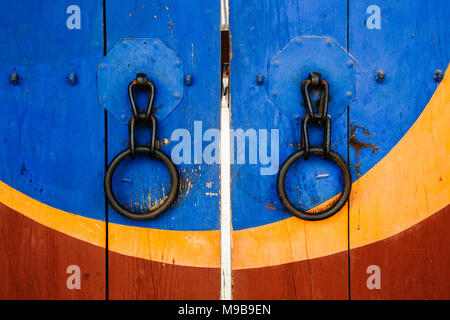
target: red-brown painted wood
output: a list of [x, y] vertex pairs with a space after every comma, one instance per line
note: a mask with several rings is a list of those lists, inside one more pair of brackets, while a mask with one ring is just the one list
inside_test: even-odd
[[[74, 238], [44, 226], [22, 215], [0, 203], [0, 299], [105, 299], [105, 249]], [[81, 289], [75, 289], [69, 290], [66, 283], [69, 276], [66, 272], [68, 265], [76, 265], [80, 267], [81, 273]]]
[[[450, 239], [449, 235], [450, 225], [450, 206], [447, 206], [420, 223], [396, 235], [360, 248], [352, 249], [350, 253], [351, 277], [351, 299], [450, 299]], [[369, 290], [366, 285], [367, 279], [370, 275], [366, 273], [367, 267], [371, 265], [376, 265], [380, 267], [381, 273], [381, 289], [375, 289]]]
[[188, 299], [219, 299], [220, 295], [220, 268], [209, 268], [189, 267], [162, 263], [115, 253], [110, 251], [109, 256], [110, 273], [112, 269], [115, 275], [109, 279], [109, 299], [145, 300], [148, 299], [169, 299], [173, 300]]
[[324, 257], [275, 266], [260, 268], [236, 270], [233, 271], [233, 299], [284, 299], [293, 300], [298, 299], [303, 300], [318, 299], [348, 299], [348, 281], [347, 252], [344, 252]]

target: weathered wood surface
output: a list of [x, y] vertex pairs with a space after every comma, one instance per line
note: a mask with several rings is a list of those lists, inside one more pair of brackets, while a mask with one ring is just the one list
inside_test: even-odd
[[[105, 1], [78, 1], [80, 24], [76, 21], [77, 8], [61, 3], [0, 4], [0, 75], [0, 188], [0, 299], [218, 299], [220, 291], [219, 166], [198, 162], [204, 158], [192, 154], [191, 163], [179, 165], [182, 191], [173, 208], [155, 221], [136, 222], [125, 219], [106, 207], [102, 185], [105, 165], [128, 144], [127, 126], [103, 110], [96, 77], [103, 55], [124, 38], [157, 38], [181, 58], [184, 72], [193, 75], [193, 86], [184, 86], [180, 104], [158, 124], [157, 142], [169, 156], [177, 141], [170, 140], [173, 129], [188, 129], [194, 140], [195, 121], [202, 121], [202, 131], [219, 127], [220, 61], [219, 3], [198, 0], [187, 3], [167, 1]], [[356, 98], [351, 104], [331, 107], [333, 148], [349, 161], [354, 183], [349, 203], [337, 215], [320, 222], [306, 222], [292, 217], [280, 206], [275, 187], [276, 175], [260, 175], [260, 169], [269, 165], [249, 164], [249, 150], [245, 150], [246, 164], [232, 164], [233, 266], [233, 298], [238, 299], [450, 299], [449, 208], [449, 140], [450, 80], [448, 75], [439, 83], [432, 79], [436, 70], [446, 71], [449, 61], [449, 4], [444, 1], [340, 1], [230, 1], [231, 67], [231, 125], [233, 129], [268, 129], [268, 157], [272, 129], [279, 129], [279, 164], [294, 151], [300, 140], [299, 121], [288, 119], [272, 101], [269, 90], [268, 63], [296, 36], [330, 36], [356, 59]], [[115, 192], [134, 207], [145, 207], [149, 201], [143, 195], [155, 192], [154, 202], [161, 199], [169, 183], [163, 167], [146, 159], [125, 163], [115, 179]], [[298, 204], [308, 208], [320, 206], [340, 191], [337, 169], [318, 158], [294, 167], [291, 181], [287, 181]], [[312, 141], [320, 141], [320, 129], [313, 128]], [[146, 144], [147, 131], [139, 130], [139, 141]], [[329, 180], [315, 180], [315, 174], [329, 173]], [[11, 84], [10, 74], [19, 73], [18, 84]], [[377, 71], [384, 71], [384, 81], [375, 81]], [[262, 86], [256, 83], [257, 74], [266, 76]], [[76, 72], [77, 83], [71, 83], [68, 76]], [[334, 107], [345, 108], [339, 114]], [[210, 141], [202, 141], [202, 150]], [[122, 105], [127, 114], [129, 105]]]
[[[448, 159], [450, 152], [448, 124], [450, 99], [448, 78], [438, 84], [433, 78], [436, 69], [446, 71], [450, 58], [450, 28], [446, 18], [450, 12], [450, 3], [443, 1], [411, 1], [407, 2], [385, 1], [374, 7], [372, 1], [350, 1], [349, 32], [349, 50], [358, 62], [357, 69], [357, 97], [350, 109], [350, 166], [353, 171], [354, 184], [350, 204], [350, 257], [351, 297], [356, 299], [365, 298], [410, 298], [423, 299], [450, 298], [448, 234], [446, 214], [449, 201], [449, 172]], [[371, 266], [379, 266], [381, 281], [379, 290], [373, 286], [375, 271], [367, 269]], [[383, 82], [374, 81], [375, 74], [381, 70], [386, 75]], [[366, 283], [369, 276], [371, 284]]]
[[[105, 299], [106, 290], [105, 285], [105, 249], [77, 239], [42, 225], [0, 203], [0, 233], [1, 237], [0, 256], [0, 280], [2, 284], [0, 288], [0, 299]], [[72, 288], [77, 282], [71, 276], [79, 277], [80, 288]], [[78, 266], [80, 271], [71, 269], [71, 266]]]
[[[177, 164], [181, 182], [179, 195], [173, 207], [155, 220], [138, 222], [121, 217], [109, 207], [108, 214], [110, 226], [109, 233], [110, 258], [109, 263], [109, 294], [111, 299], [157, 299], [172, 298], [197, 299], [201, 298], [218, 299], [220, 294], [219, 175], [218, 163], [207, 164], [202, 154], [198, 154], [195, 145], [199, 145], [202, 152], [209, 142], [203, 140], [203, 134], [210, 128], [219, 129], [220, 93], [220, 3], [201, 1], [180, 2], [166, 1], [140, 1], [134, 2], [106, 1], [106, 34], [107, 52], [123, 38], [154, 38], [160, 40], [177, 54], [182, 61], [185, 74], [191, 74], [193, 79], [192, 85], [181, 88], [182, 102], [164, 119], [158, 118], [158, 110], [155, 114], [158, 121], [157, 138], [163, 151], [170, 157], [173, 147], [180, 142], [172, 141], [172, 133], [177, 129], [187, 130], [191, 136], [191, 141], [187, 143], [192, 152], [188, 163]], [[160, 163], [142, 157], [126, 163], [119, 168], [114, 187], [120, 199], [137, 207], [148, 207], [147, 200], [150, 196], [153, 203], [164, 198], [164, 188], [168, 191], [169, 179], [167, 171]], [[115, 155], [128, 146], [128, 128], [108, 113], [108, 160], [112, 159]], [[137, 139], [141, 143], [148, 143], [148, 129], [142, 128]], [[128, 234], [121, 231], [113, 232], [112, 225], [119, 230], [123, 226], [137, 227], [133, 233]], [[143, 70], [151, 80], [159, 76], [151, 70]], [[127, 120], [131, 114], [128, 105], [122, 105]], [[118, 254], [116, 248], [123, 248], [125, 243], [127, 248]], [[156, 96], [164, 89], [156, 87]], [[166, 108], [157, 103], [154, 108]], [[136, 237], [136, 233], [140, 233], [143, 237]]]
[[[80, 0], [76, 8], [64, 2], [43, 1], [22, 3], [2, 1], [0, 5], [0, 96], [0, 203], [1, 230], [0, 235], [0, 298], [39, 299], [104, 299], [106, 295], [105, 245], [106, 237], [104, 223], [105, 213], [104, 194], [102, 185], [104, 162], [104, 113], [97, 103], [96, 81], [96, 66], [103, 54], [103, 12], [102, 1]], [[72, 265], [79, 266], [81, 288], [68, 288], [66, 280], [76, 271], [67, 270]], [[14, 72], [19, 75], [18, 83], [14, 86], [9, 79]], [[68, 78], [73, 71], [77, 76], [77, 82], [72, 86]], [[80, 7], [81, 21], [80, 26], [75, 20]]]
[[[345, 252], [322, 260], [317, 264], [313, 258], [323, 256], [323, 248], [333, 247], [337, 244], [343, 248], [347, 247], [347, 207], [330, 219], [310, 224], [297, 221], [284, 211], [276, 193], [276, 171], [269, 175], [261, 175], [260, 169], [269, 165], [249, 164], [249, 151], [245, 150], [246, 164], [232, 164], [232, 184], [231, 188], [233, 227], [233, 261], [234, 297], [256, 299], [261, 298], [284, 299], [348, 299], [348, 277], [347, 256]], [[268, 136], [274, 135], [269, 129], [279, 129], [279, 165], [295, 150], [300, 142], [300, 121], [288, 118], [268, 96], [273, 92], [268, 92], [271, 79], [267, 76], [268, 62], [295, 37], [304, 35], [329, 36], [345, 47], [347, 40], [347, 12], [346, 1], [264, 1], [230, 1], [231, 65], [231, 128], [236, 129], [268, 129]], [[294, 188], [292, 199], [298, 199], [299, 191], [303, 197], [295, 203], [306, 209], [315, 207], [340, 192], [339, 169], [313, 156], [307, 163], [296, 164], [286, 185], [299, 185], [301, 190]], [[332, 116], [332, 148], [347, 159], [347, 123], [346, 106], [331, 105], [329, 112]], [[312, 128], [311, 137], [313, 143], [320, 141], [322, 134], [319, 128]], [[315, 229], [329, 230], [321, 240], [314, 238]], [[330, 178], [321, 180], [312, 175], [305, 172], [328, 173]], [[263, 74], [265, 78], [264, 84], [259, 86], [256, 81], [257, 74]], [[298, 99], [298, 114], [303, 114], [302, 100]], [[334, 112], [337, 107], [345, 107], [341, 115]], [[268, 151], [275, 142], [268, 142]]]
[[[320, 287], [321, 280], [331, 277], [328, 286], [345, 288], [326, 297], [359, 299], [364, 298], [448, 298], [448, 245], [445, 239], [446, 227], [444, 209], [449, 204], [447, 159], [449, 155], [448, 127], [445, 123], [449, 103], [448, 82], [444, 79], [437, 90], [439, 81], [433, 79], [436, 70], [446, 71], [449, 60], [449, 29], [445, 17], [450, 11], [449, 5], [440, 1], [414, 2], [403, 3], [390, 1], [377, 4], [369, 1], [350, 1], [346, 4], [291, 1], [273, 1], [264, 4], [232, 1], [230, 12], [230, 27], [232, 48], [231, 73], [231, 107], [233, 128], [280, 128], [280, 163], [295, 149], [299, 127], [284, 117], [269, 100], [270, 77], [261, 87], [256, 84], [256, 74], [263, 74], [271, 58], [296, 36], [313, 35], [328, 35], [340, 42], [356, 60], [356, 100], [349, 105], [348, 144], [340, 154], [346, 155], [347, 146], [354, 184], [348, 207], [329, 220], [318, 222], [302, 222], [290, 217], [278, 203], [273, 177], [258, 177], [258, 165], [235, 166], [232, 185], [234, 240], [233, 244], [234, 296], [250, 298], [320, 298], [328, 287]], [[304, 192], [293, 196], [306, 208], [318, 205], [329, 198], [326, 189], [314, 190], [319, 184], [308, 179], [306, 171], [314, 169], [305, 165], [298, 174], [298, 183]], [[349, 265], [344, 258], [326, 268], [313, 270], [312, 263], [326, 263], [338, 255], [349, 257]], [[375, 81], [378, 70], [384, 73], [384, 81]], [[331, 135], [339, 135], [339, 125], [333, 125]], [[375, 278], [381, 274], [381, 288], [377, 287]], [[302, 265], [309, 276], [297, 271]], [[325, 168], [321, 162], [317, 167]]]

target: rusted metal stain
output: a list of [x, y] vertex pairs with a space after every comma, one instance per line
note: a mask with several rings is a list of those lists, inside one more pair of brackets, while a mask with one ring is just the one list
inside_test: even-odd
[[360, 166], [361, 168], [360, 157], [360, 153], [361, 149], [367, 148], [371, 148], [373, 153], [375, 153], [378, 151], [378, 147], [375, 145], [367, 142], [363, 142], [359, 141], [356, 137], [357, 131], [358, 129], [365, 137], [372, 138], [369, 131], [365, 128], [363, 126], [359, 126], [350, 124], [350, 136], [349, 143], [351, 147], [353, 147], [356, 153], [356, 159], [357, 159], [356, 163], [353, 168], [356, 173], [358, 177], [361, 177]]

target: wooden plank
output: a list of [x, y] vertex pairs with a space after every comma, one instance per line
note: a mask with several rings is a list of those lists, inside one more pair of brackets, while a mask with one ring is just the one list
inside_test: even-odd
[[[232, 258], [234, 285], [233, 297], [237, 298], [306, 299], [344, 299], [348, 297], [347, 258], [347, 207], [330, 219], [318, 222], [305, 222], [292, 217], [282, 206], [276, 193], [276, 175], [278, 167], [271, 174], [261, 175], [260, 169], [269, 165], [259, 163], [249, 164], [250, 151], [248, 145], [241, 155], [245, 156], [245, 164], [238, 164], [235, 151], [231, 173], [232, 183], [231, 188], [233, 227], [233, 249]], [[330, 36], [345, 48], [346, 42], [347, 2], [343, 1], [236, 1], [230, 2], [230, 27], [232, 56], [230, 73], [231, 99], [231, 129], [255, 129], [258, 135], [260, 129], [268, 129], [268, 148], [275, 143], [270, 141], [271, 129], [279, 129], [279, 165], [295, 150], [300, 142], [300, 121], [290, 119], [278, 109], [269, 97], [268, 87], [272, 79], [267, 77], [268, 65], [275, 55], [297, 36]], [[311, 158], [307, 163], [302, 163], [294, 168], [293, 179], [287, 183], [295, 194], [300, 186], [301, 195], [291, 194], [303, 208], [308, 209], [318, 206], [340, 192], [339, 171], [332, 165], [320, 159]], [[332, 139], [333, 149], [346, 158], [347, 150], [347, 118], [344, 105], [330, 105], [330, 111], [333, 120]], [[320, 129], [314, 128], [311, 134], [312, 144], [317, 144], [322, 138]], [[326, 183], [315, 177], [320, 173], [326, 173], [330, 176]], [[259, 73], [265, 77], [264, 85], [258, 85], [256, 80]], [[343, 107], [343, 113], [336, 115], [336, 107]], [[298, 103], [299, 113], [304, 113], [299, 97]]]
[[[446, 299], [450, 298], [449, 275], [450, 255], [445, 251], [450, 245], [448, 235], [445, 231], [450, 227], [450, 205], [433, 214], [433, 215], [410, 228], [393, 236], [362, 247], [351, 249], [351, 280], [351, 290], [353, 299], [423, 299], [427, 300], [438, 299]], [[368, 268], [374, 265], [380, 269]], [[377, 288], [378, 280], [380, 289]], [[379, 274], [379, 280], [375, 279]]]
[[[2, 263], [0, 263], [0, 279], [3, 284], [0, 288], [0, 298], [5, 299], [31, 299], [35, 300], [48, 299], [105, 299], [105, 249], [78, 239], [42, 225], [0, 203], [0, 233], [2, 241], [0, 248], [0, 255]], [[73, 269], [75, 265], [80, 269]], [[79, 282], [80, 288], [76, 287]]]
[[[217, 163], [207, 164], [197, 152], [202, 152], [209, 142], [203, 141], [196, 131], [201, 135], [209, 128], [219, 129], [220, 87], [220, 2], [192, 1], [188, 4], [170, 1], [148, 2], [144, 1], [124, 2], [107, 2], [107, 45], [108, 51], [123, 38], [151, 38], [160, 40], [180, 57], [186, 74], [192, 74], [193, 84], [183, 88], [181, 103], [164, 119], [158, 119], [157, 139], [163, 151], [170, 156], [173, 149], [179, 142], [171, 140], [172, 134], [176, 129], [187, 130], [191, 136], [188, 146], [192, 148], [189, 161], [177, 165], [181, 180], [180, 194], [173, 207], [156, 219], [144, 222], [128, 220], [109, 208], [109, 280], [109, 297], [113, 299], [163, 299], [174, 298], [195, 299], [202, 298], [217, 299], [220, 293], [219, 168]], [[167, 191], [169, 178], [161, 164], [140, 158], [124, 165], [118, 174], [114, 187], [121, 201], [131, 203], [133, 207], [148, 207], [147, 196], [157, 199], [164, 198], [163, 185]], [[108, 114], [108, 156], [110, 160], [118, 153], [129, 146], [127, 127]], [[148, 133], [140, 131], [138, 141], [145, 144]], [[131, 115], [128, 104], [122, 106], [128, 120]], [[156, 88], [156, 95], [163, 93], [165, 88]], [[152, 70], [146, 70], [147, 75], [152, 81]]]
[[[449, 43], [450, 29], [447, 22], [450, 11], [450, 5], [446, 2], [432, 0], [403, 2], [393, 1], [350, 1], [350, 51], [357, 61], [357, 98], [350, 112], [350, 163], [353, 170], [354, 186], [350, 202], [350, 223], [351, 299], [449, 299], [448, 260], [449, 256], [447, 236], [448, 222], [445, 217], [448, 210], [448, 160], [449, 154], [448, 137], [448, 108], [450, 101], [447, 79], [439, 85], [433, 78], [436, 69], [446, 70], [449, 60]], [[384, 81], [376, 82], [376, 71], [384, 71]]]
[[[252, 299], [256, 297], [259, 299], [276, 300], [315, 300], [346, 299], [345, 285], [347, 284], [348, 269], [341, 267], [346, 265], [347, 257], [347, 252], [341, 252], [339, 253], [319, 258], [306, 260], [261, 268], [257, 269], [243, 269], [233, 273], [234, 293], [233, 299], [239, 300]], [[339, 266], [331, 272], [331, 266]]]
[[[114, 252], [110, 252], [110, 263], [113, 268], [109, 269], [115, 273], [110, 275], [111, 279], [110, 285], [113, 286], [111, 290], [111, 299], [137, 299], [141, 300], [156, 299], [181, 300], [188, 299], [218, 299], [218, 294], [220, 291], [220, 273], [217, 268], [203, 268], [186, 266], [170, 263], [165, 263], [123, 255]], [[118, 287], [126, 289], [121, 293], [116, 292]]]
[[[96, 83], [96, 65], [102, 55], [103, 48], [102, 25], [102, 1], [80, 0], [75, 7], [63, 2], [42, 1], [35, 3], [1, 2], [0, 7], [0, 72], [3, 78], [0, 84], [0, 163], [0, 203], [1, 230], [0, 235], [0, 278], [1, 284], [0, 299], [101, 299], [105, 297], [105, 249], [101, 248], [105, 241], [104, 220], [105, 216], [104, 199], [102, 185], [104, 162], [104, 130], [103, 109], [97, 104]], [[80, 278], [80, 288], [68, 286], [67, 280], [72, 276]], [[14, 72], [19, 75], [18, 82], [14, 85], [9, 79]], [[75, 72], [78, 81], [71, 83], [68, 76]]]

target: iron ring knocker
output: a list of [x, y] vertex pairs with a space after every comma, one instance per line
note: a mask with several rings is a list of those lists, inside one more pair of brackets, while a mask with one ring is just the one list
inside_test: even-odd
[[[331, 149], [331, 119], [328, 113], [329, 87], [327, 82], [321, 78], [320, 73], [313, 72], [309, 75], [309, 79], [302, 82], [302, 94], [306, 105], [307, 113], [302, 120], [301, 141], [301, 149], [289, 156], [282, 165], [278, 173], [277, 180], [277, 190], [278, 196], [283, 206], [292, 214], [297, 217], [305, 220], [314, 221], [325, 219], [330, 217], [339, 211], [345, 204], [350, 194], [352, 181], [350, 171], [348, 166], [344, 159], [337, 153]], [[324, 211], [317, 213], [309, 213], [297, 208], [292, 204], [287, 195], [285, 189], [285, 181], [287, 173], [292, 165], [299, 159], [303, 159], [307, 160], [310, 154], [322, 156], [324, 160], [331, 159], [336, 163], [342, 172], [343, 178], [343, 189], [337, 201]], [[323, 146], [309, 146], [308, 123], [311, 121], [316, 124], [324, 126], [323, 142]], [[315, 114], [311, 101], [309, 90], [310, 86], [321, 89], [321, 93], [318, 107], [319, 112]]]
[[[110, 163], [106, 171], [104, 181], [104, 187], [106, 196], [109, 203], [113, 209], [124, 217], [135, 220], [145, 220], [152, 219], [167, 211], [176, 198], [179, 186], [179, 177], [176, 167], [170, 158], [163, 152], [157, 149], [155, 145], [157, 124], [155, 117], [151, 113], [155, 90], [154, 85], [146, 78], [145, 74], [138, 74], [135, 80], [130, 83], [128, 87], [128, 91], [133, 113], [128, 124], [130, 148], [124, 150], [114, 157]], [[141, 213], [130, 211], [119, 203], [116, 198], [112, 189], [112, 179], [115, 171], [118, 166], [124, 159], [129, 158], [134, 159], [135, 153], [149, 155], [151, 159], [158, 159], [168, 168], [171, 178], [169, 194], [160, 205], [150, 208], [146, 211]], [[152, 129], [152, 133], [150, 146], [142, 146], [144, 145], [135, 146], [135, 125], [150, 125]], [[144, 112], [137, 109], [134, 97], [133, 90], [133, 86], [147, 86], [150, 90], [146, 108]]]
[[[162, 161], [169, 170], [171, 178], [171, 182], [169, 194], [162, 204], [155, 208], [149, 208], [146, 212], [140, 213], [133, 212], [128, 210], [119, 203], [115, 197], [112, 188], [112, 179], [115, 171], [119, 164], [125, 159], [131, 156], [131, 149], [125, 149], [114, 158], [109, 165], [105, 175], [104, 185], [105, 191], [108, 201], [113, 209], [124, 217], [135, 220], [146, 220], [155, 218], [167, 210], [176, 198], [179, 186], [179, 181], [177, 169], [169, 157], [161, 151], [157, 149], [154, 150], [154, 157]], [[134, 149], [136, 153], [150, 155], [151, 153], [151, 148], [146, 146], [138, 146]]]
[[[278, 196], [283, 206], [292, 214], [297, 217], [305, 220], [314, 221], [322, 220], [330, 217], [339, 211], [345, 204], [350, 194], [351, 188], [351, 175], [347, 164], [343, 158], [339, 154], [332, 150], [330, 150], [329, 157], [332, 160], [338, 165], [343, 175], [343, 183], [344, 187], [338, 199], [331, 207], [324, 211], [316, 214], [310, 213], [297, 208], [293, 205], [287, 196], [285, 189], [285, 183], [286, 175], [290, 168], [296, 161], [305, 157], [306, 153], [304, 149], [302, 149], [295, 152], [290, 156], [286, 160], [280, 168], [277, 178], [277, 190]], [[324, 148], [320, 147], [311, 147], [308, 153], [316, 155], [323, 156], [325, 152]]]

